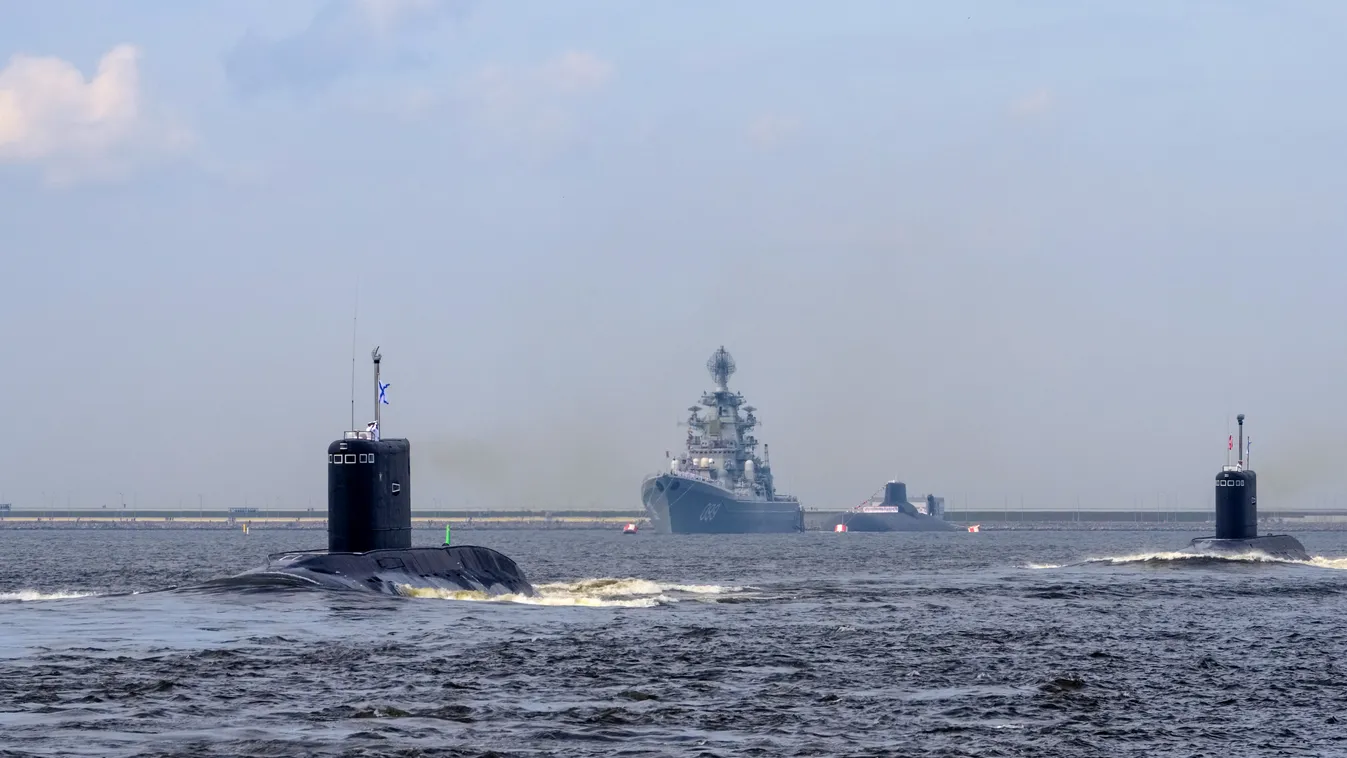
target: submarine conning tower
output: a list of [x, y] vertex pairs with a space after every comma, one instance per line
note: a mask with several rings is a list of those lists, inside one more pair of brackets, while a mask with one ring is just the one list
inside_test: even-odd
[[884, 494], [882, 505], [908, 505], [907, 489], [905, 483], [897, 480], [886, 482], [884, 490]]
[[328, 488], [328, 550], [332, 552], [365, 552], [376, 549], [411, 548], [410, 442], [405, 439], [378, 440], [371, 432], [348, 432], [345, 439], [332, 442], [329, 447]]
[[410, 444], [407, 439], [381, 439], [380, 422], [380, 406], [387, 403], [382, 392], [387, 386], [380, 383], [380, 355], [377, 346], [372, 352], [375, 382], [375, 421], [364, 430], [349, 431], [328, 447], [328, 551], [333, 552], [366, 552], [379, 549], [405, 549], [411, 547]]
[[1247, 467], [1248, 462], [1244, 445], [1244, 414], [1239, 414], [1237, 418], [1239, 433], [1238, 461], [1234, 466], [1227, 465], [1215, 477], [1215, 505], [1216, 539], [1251, 539], [1257, 537], [1257, 520], [1256, 473]]

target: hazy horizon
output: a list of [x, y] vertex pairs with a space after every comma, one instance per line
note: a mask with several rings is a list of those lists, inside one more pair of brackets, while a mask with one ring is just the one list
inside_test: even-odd
[[10, 432], [0, 439], [0, 502], [32, 507], [193, 506], [323, 507], [327, 444], [350, 426], [352, 318], [358, 304], [356, 426], [372, 419], [369, 350], [379, 344], [389, 393], [384, 434], [411, 439], [415, 508], [639, 509], [639, 481], [682, 444], [685, 412], [710, 386], [704, 361], [723, 344], [739, 364], [730, 385], [758, 409], [779, 487], [813, 509], [855, 505], [893, 476], [958, 508], [1041, 507], [1207, 507], [1236, 413], [1246, 413], [1263, 508], [1347, 507], [1334, 466], [1347, 455], [1347, 338], [1343, 334], [1345, 109], [1333, 96], [1346, 6], [1144, 2], [1087, 7], [1068, 2], [904, 4], [864, 0], [824, 9], [816, 3], [491, 3], [400, 0], [194, 3], [147, 0], [62, 15], [60, 4], [9, 4], [0, 10], [0, 332], [7, 357], [0, 380]]

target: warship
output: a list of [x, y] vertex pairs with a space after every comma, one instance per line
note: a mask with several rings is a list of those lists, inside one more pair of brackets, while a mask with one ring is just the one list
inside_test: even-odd
[[1235, 465], [1228, 464], [1229, 451], [1235, 447], [1233, 437], [1228, 441], [1227, 463], [1215, 477], [1215, 536], [1192, 539], [1186, 552], [1204, 554], [1240, 555], [1256, 552], [1283, 559], [1308, 562], [1311, 558], [1302, 544], [1290, 535], [1257, 535], [1257, 476], [1249, 466], [1249, 447], [1245, 444], [1244, 429], [1245, 414], [1238, 414], [1237, 419], [1239, 430], [1239, 454]]
[[745, 405], [743, 396], [728, 389], [728, 380], [737, 368], [730, 354], [721, 346], [706, 363], [716, 389], [704, 394], [699, 405], [690, 406], [685, 452], [675, 457], [669, 455], [668, 470], [645, 477], [642, 483], [642, 501], [657, 532], [684, 534], [730, 533], [734, 534], [803, 532], [805, 512], [797, 498], [776, 492], [766, 443], [761, 458], [756, 453], [758, 441], [751, 433], [758, 423], [753, 406]]
[[910, 501], [905, 483], [892, 479], [866, 501], [833, 517], [830, 522], [830, 528], [834, 531], [882, 532], [895, 531], [958, 531], [955, 527], [944, 520], [944, 498], [930, 495]]

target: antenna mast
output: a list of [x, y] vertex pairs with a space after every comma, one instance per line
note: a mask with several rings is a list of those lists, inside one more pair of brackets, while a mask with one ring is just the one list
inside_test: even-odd
[[358, 316], [358, 294], [354, 311], [353, 318], [352, 353], [351, 372], [350, 405], [351, 417], [349, 429], [356, 430], [355, 413], [355, 391], [356, 369], [356, 347]]
[[378, 436], [381, 439], [383, 431], [380, 422], [380, 399], [379, 395], [380, 381], [380, 365], [381, 357], [378, 346], [371, 353], [374, 367], [375, 391], [374, 401], [375, 423]]
[[1239, 438], [1238, 442], [1239, 446], [1237, 453], [1238, 466], [1242, 471], [1245, 467], [1244, 444], [1244, 423], [1245, 415], [1241, 413], [1237, 415], [1238, 433]]

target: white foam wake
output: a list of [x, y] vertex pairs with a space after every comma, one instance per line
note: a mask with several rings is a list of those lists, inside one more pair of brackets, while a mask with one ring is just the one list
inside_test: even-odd
[[1311, 556], [1309, 564], [1319, 567], [1342, 570], [1347, 570], [1347, 557], [1329, 558], [1321, 556]]
[[18, 590], [10, 592], [0, 592], [0, 602], [10, 601], [15, 602], [25, 602], [72, 599], [92, 596], [97, 593], [64, 591], [56, 592], [43, 592], [36, 590]]
[[1303, 561], [1273, 556], [1257, 550], [1252, 550], [1241, 553], [1224, 553], [1193, 551], [1162, 551], [1105, 557], [1089, 558], [1072, 564], [1025, 564], [1026, 569], [1054, 569], [1072, 565], [1099, 563], [1114, 565], [1149, 562], [1171, 561], [1216, 560], [1234, 562], [1291, 564], [1341, 570], [1347, 569], [1347, 557], [1335, 557], [1312, 556], [1308, 561]]
[[398, 593], [410, 597], [495, 602], [505, 602], [549, 606], [644, 608], [674, 603], [699, 596], [718, 595], [743, 591], [743, 587], [704, 585], [663, 584], [639, 578], [591, 578], [570, 582], [536, 584], [537, 595], [532, 597], [519, 594], [491, 595], [478, 591], [412, 587], [398, 584]]

